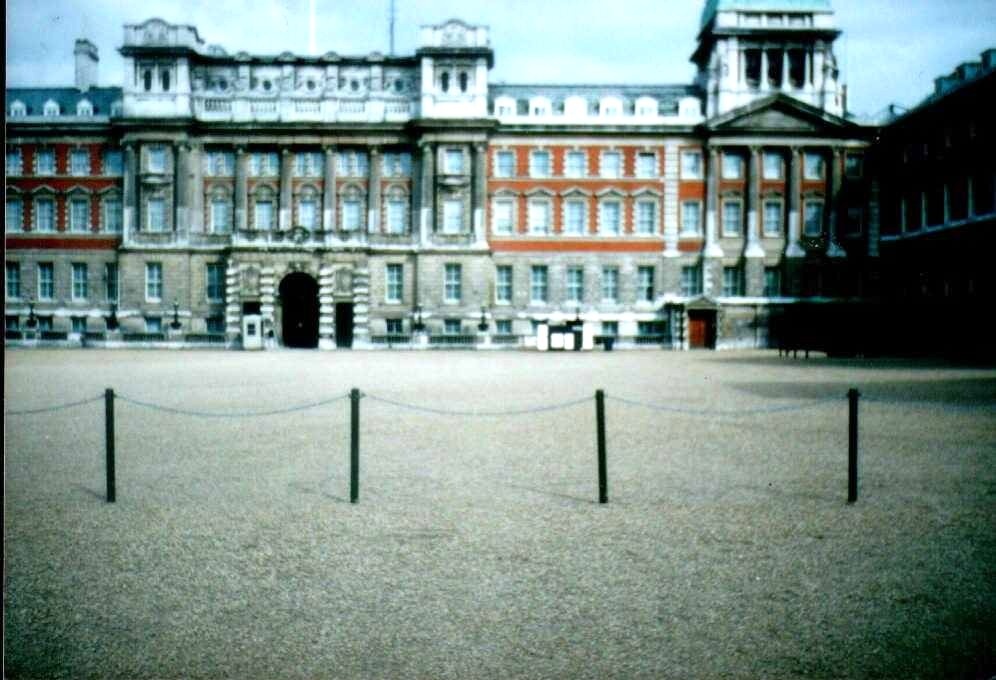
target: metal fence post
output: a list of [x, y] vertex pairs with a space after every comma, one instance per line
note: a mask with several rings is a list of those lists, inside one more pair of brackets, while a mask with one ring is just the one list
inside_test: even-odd
[[598, 388], [595, 394], [596, 408], [597, 447], [598, 465], [599, 504], [604, 504], [608, 502], [607, 481], [606, 447], [605, 426], [604, 401], [604, 391]]
[[356, 387], [350, 390], [350, 503], [358, 502], [359, 488], [359, 414], [360, 392]]
[[106, 502], [114, 503], [116, 499], [115, 456], [114, 390], [108, 387], [105, 391], [105, 438], [106, 460]]
[[851, 388], [847, 393], [849, 405], [848, 446], [848, 503], [856, 502], [858, 494], [858, 405], [860, 394], [857, 389]]

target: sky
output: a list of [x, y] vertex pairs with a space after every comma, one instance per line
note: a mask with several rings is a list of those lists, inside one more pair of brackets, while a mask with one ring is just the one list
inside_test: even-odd
[[[480, 0], [396, 0], [395, 53], [410, 54], [417, 48], [418, 26], [457, 17], [469, 23], [490, 25], [495, 61], [491, 81], [514, 83], [631, 83], [688, 84], [694, 79], [693, 54], [703, 0]], [[7, 86], [72, 85], [74, 76], [73, 43], [82, 36], [97, 44], [101, 58], [98, 79], [100, 85], [121, 85], [123, 62], [117, 51], [123, 41], [123, 25], [156, 16], [172, 23], [193, 24], [207, 43], [222, 45], [230, 54], [242, 50], [255, 54], [308, 53], [308, 0], [7, 0], [6, 37]], [[996, 46], [996, 0], [831, 0], [842, 35], [836, 45], [837, 59], [848, 87], [850, 111], [871, 116], [893, 103], [910, 108], [932, 91], [934, 78], [949, 72], [962, 61], [978, 60], [981, 50]], [[317, 45], [319, 53], [361, 54], [389, 51], [388, 0], [317, 0]]]

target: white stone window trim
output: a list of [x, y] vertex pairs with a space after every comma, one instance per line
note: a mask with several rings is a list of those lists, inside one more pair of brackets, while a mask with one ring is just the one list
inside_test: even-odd
[[92, 103], [87, 99], [83, 99], [77, 103], [76, 111], [76, 115], [80, 117], [89, 117], [94, 115], [94, 108]]
[[43, 105], [43, 117], [55, 117], [59, 116], [61, 112], [58, 103], [52, 99], [48, 99]]
[[[679, 237], [701, 237], [703, 233], [703, 199], [682, 199], [679, 210]], [[687, 204], [694, 204], [698, 206], [698, 217], [693, 228], [689, 228], [685, 221], [685, 213], [684, 206]]]
[[[77, 262], [72, 262], [70, 268], [71, 272], [70, 287], [70, 297], [72, 302], [85, 302], [89, 297], [89, 269], [87, 263]], [[82, 275], [78, 281], [77, 273], [82, 271]], [[82, 286], [82, 294], [79, 294], [78, 286]]]
[[[568, 263], [565, 269], [564, 288], [564, 300], [566, 304], [571, 305], [583, 304], [585, 301], [585, 268], [583, 264], [579, 263]], [[576, 291], [579, 294], [575, 298], [572, 288], [576, 288], [575, 283], [580, 283], [580, 289]], [[579, 274], [580, 278], [579, 282], [572, 282], [573, 275]]]
[[[561, 203], [561, 234], [566, 237], [571, 238], [582, 238], [588, 235], [590, 220], [589, 212], [590, 208], [590, 195], [577, 189], [564, 194]], [[581, 205], [581, 230], [576, 232], [569, 229], [569, 213], [568, 209], [569, 205]]]
[[[463, 289], [462, 282], [463, 272], [461, 263], [444, 263], [443, 272], [443, 303], [449, 305], [461, 304]], [[454, 290], [456, 295], [450, 295]], [[450, 275], [455, 273], [455, 277]]]
[[441, 165], [444, 175], [461, 175], [466, 174], [466, 166], [467, 166], [464, 149], [460, 147], [445, 146], [440, 149], [441, 157]]
[[[39, 233], [54, 233], [58, 231], [58, 207], [55, 192], [47, 187], [40, 187], [36, 189], [32, 198], [32, 230]], [[52, 219], [49, 228], [42, 228], [40, 221], [41, 214], [40, 205], [43, 202], [50, 203]]]
[[9, 300], [20, 300], [23, 293], [23, 288], [21, 274], [21, 262], [17, 261], [6, 261], [5, 266], [5, 298]]
[[[54, 300], [56, 292], [56, 285], [55, 281], [56, 277], [55, 266], [55, 262], [38, 262], [36, 269], [37, 274], [36, 287], [37, 299], [47, 301]], [[47, 272], [47, 276], [43, 276], [43, 272]]]
[[659, 115], [659, 104], [658, 99], [646, 96], [642, 96], [637, 99], [635, 103], [634, 112], [637, 117], [646, 118], [655, 117]]
[[721, 164], [721, 179], [731, 181], [740, 180], [744, 179], [745, 171], [745, 160], [743, 155], [737, 152], [731, 151], [724, 151], [721, 155], [720, 166]]
[[[513, 303], [514, 295], [514, 266], [511, 264], [502, 264], [500, 263], [495, 265], [494, 304], [499, 305], [509, 306]], [[499, 272], [508, 271], [508, 295], [507, 299], [499, 296], [499, 292], [503, 289], [504, 285], [500, 281]]]
[[[24, 214], [25, 198], [20, 192], [14, 192], [6, 194], [5, 205], [5, 233], [22, 233], [24, 230]], [[17, 203], [17, 219], [16, 224], [12, 225], [12, 215], [14, 215], [8, 206], [12, 203]], [[15, 228], [8, 228], [13, 225]]]
[[[342, 187], [341, 198], [336, 203], [337, 218], [336, 223], [341, 231], [349, 233], [362, 233], [366, 228], [366, 193], [360, 185], [354, 184], [349, 184]], [[346, 205], [357, 205], [357, 226], [346, 226]]]
[[[104, 176], [118, 176], [123, 174], [124, 166], [123, 150], [116, 148], [112, 149], [105, 149], [101, 155], [101, 171]], [[112, 168], [109, 159], [113, 153], [117, 159], [118, 169]]]
[[[825, 179], [827, 162], [823, 155], [817, 152], [811, 151], [807, 151], [803, 153], [803, 181], [819, 181]], [[812, 172], [811, 162], [817, 163], [816, 172]]]
[[[720, 202], [720, 236], [724, 238], [738, 238], [744, 236], [744, 201], [742, 197], [738, 196], [722, 196]], [[737, 228], [735, 231], [727, 229], [726, 212], [728, 204], [730, 206], [737, 205], [739, 215]]]
[[[502, 179], [509, 178], [513, 178], [517, 176], [516, 169], [516, 152], [514, 149], [502, 148], [498, 148], [494, 150], [492, 162], [493, 162], [493, 177]], [[502, 172], [502, 168], [501, 157], [511, 157], [511, 164], [508, 173]]]
[[[66, 207], [66, 231], [70, 233], [88, 233], [92, 230], [91, 217], [91, 196], [89, 192], [79, 187], [74, 187], [67, 192]], [[85, 217], [83, 223], [82, 228], [78, 228], [79, 225], [74, 224], [74, 204], [85, 203]]]
[[454, 235], [464, 233], [466, 220], [465, 209], [465, 199], [461, 196], [450, 196], [445, 198], [441, 202], [441, 218], [440, 233], [446, 235]]
[[[383, 210], [383, 231], [388, 234], [393, 235], [401, 235], [409, 233], [410, 227], [411, 195], [402, 187], [395, 185], [386, 190], [382, 208]], [[391, 206], [397, 206], [400, 205], [400, 211], [401, 229], [393, 229], [391, 218], [392, 216]]]
[[23, 117], [27, 115], [27, 111], [26, 106], [23, 101], [18, 100], [14, 100], [10, 107], [10, 117]]
[[5, 155], [5, 171], [8, 176], [19, 176], [23, 174], [23, 153], [21, 148], [7, 148]]
[[[634, 158], [634, 174], [637, 179], [655, 179], [660, 177], [660, 159], [659, 150], [655, 149], [638, 149]], [[641, 168], [641, 159], [652, 157], [652, 166], [649, 174], [646, 174]]]
[[604, 117], [618, 117], [623, 115], [625, 110], [623, 100], [615, 96], [606, 96], [599, 100], [598, 108], [599, 116]]
[[168, 161], [165, 147], [161, 145], [150, 145], [145, 148], [146, 162], [144, 166], [148, 172], [155, 173], [165, 173], [168, 165]]
[[[601, 237], [606, 237], [611, 238], [625, 235], [626, 209], [626, 196], [617, 190], [613, 189], [607, 189], [597, 194], [598, 198], [597, 204], [596, 227], [597, 234]], [[618, 229], [614, 232], [608, 232], [606, 229], [607, 225], [604, 223], [603, 218], [605, 214], [604, 207], [610, 204], [614, 204], [618, 206]]]
[[[661, 221], [662, 211], [660, 208], [660, 199], [648, 191], [637, 195], [633, 201], [633, 222], [632, 235], [639, 237], [648, 238], [659, 236], [661, 232]], [[653, 212], [652, 217], [652, 222], [650, 231], [641, 231], [641, 214], [640, 216], [641, 205], [650, 205]]]
[[[825, 199], [821, 196], [805, 196], [802, 201], [802, 209], [801, 220], [802, 236], [812, 238], [820, 237], [824, 231], [824, 222], [826, 217], [825, 210]], [[815, 206], [818, 205], [820, 210], [819, 216], [818, 229], [811, 231], [808, 229], [809, 221], [807, 217], [811, 205]]]
[[[552, 197], [545, 193], [535, 192], [528, 195], [526, 209], [526, 213], [527, 225], [526, 226], [527, 234], [534, 236], [545, 236], [550, 235], [553, 231], [553, 204]], [[538, 210], [534, 212], [534, 207], [538, 208], [542, 208], [542, 212], [545, 216], [546, 222], [541, 229], [538, 223], [534, 223], [534, 215], [538, 216], [541, 212]]]
[[[39, 148], [35, 150], [34, 159], [34, 174], [42, 176], [53, 176], [57, 175], [57, 160], [55, 150], [50, 148]], [[41, 168], [41, 162], [42, 158], [51, 158], [51, 164], [50, 168]]]
[[[518, 199], [517, 195], [510, 193], [497, 193], [492, 197], [491, 208], [491, 220], [490, 231], [492, 235], [505, 236], [511, 236], [518, 233]], [[498, 230], [498, 206], [501, 205], [510, 205], [510, 216], [508, 231]]]
[[[761, 214], [760, 218], [761, 222], [761, 233], [762, 237], [773, 238], [779, 238], [784, 234], [785, 218], [785, 202], [783, 197], [779, 195], [771, 195], [762, 197], [761, 202]], [[777, 230], [768, 230], [767, 211], [769, 204], [777, 204], [779, 216], [778, 226]]]
[[[529, 271], [529, 304], [532, 306], [544, 306], [549, 304], [550, 293], [549, 278], [549, 266], [546, 264], [531, 264]], [[543, 296], [537, 298], [534, 294], [539, 287], [540, 282], [542, 284]], [[542, 274], [542, 277], [536, 275]], [[542, 278], [542, 282], [538, 280]]]
[[[619, 304], [619, 291], [620, 267], [616, 265], [603, 265], [600, 274], [600, 300], [602, 304]], [[607, 296], [608, 282], [612, 281], [611, 291], [613, 295]]]
[[[145, 227], [144, 231], [148, 233], [165, 233], [169, 231], [169, 220], [165, 197], [160, 194], [148, 196], [145, 202]], [[162, 204], [162, 222], [161, 226], [154, 226], [152, 219], [152, 207], [153, 203]]]
[[[217, 186], [212, 188], [209, 194], [208, 208], [209, 212], [208, 217], [209, 233], [217, 235], [231, 233], [234, 227], [234, 214], [232, 198], [230, 192], [224, 187]], [[219, 205], [224, 209], [224, 224], [219, 225], [215, 222], [218, 215], [216, 210]]]
[[[625, 155], [622, 150], [613, 147], [600, 150], [599, 157], [599, 177], [603, 179], [620, 179], [625, 177]], [[614, 171], [609, 169], [607, 160], [612, 157], [618, 159], [618, 164]]]
[[[588, 176], [589, 172], [588, 165], [588, 154], [586, 149], [574, 147], [565, 150], [563, 162], [563, 177], [571, 179], [582, 179]], [[569, 166], [568, 159], [573, 156], [579, 156], [581, 160], [580, 170], [576, 173], [569, 170]]]
[[[553, 166], [553, 155], [551, 149], [544, 147], [536, 147], [529, 150], [529, 174], [530, 178], [544, 179], [552, 176]], [[538, 157], [545, 155], [546, 159], [545, 167], [539, 168]]]
[[69, 175], [77, 177], [83, 177], [91, 175], [92, 158], [91, 160], [90, 150], [84, 147], [77, 147], [69, 150], [68, 159]]
[[[762, 155], [762, 179], [770, 181], [779, 181], [784, 179], [785, 171], [785, 163], [782, 154], [776, 151], [764, 151]], [[773, 169], [769, 165], [769, 160], [774, 159], [777, 163], [777, 172], [768, 172]]]
[[[403, 263], [393, 262], [387, 262], [384, 266], [384, 302], [387, 304], [402, 304], [404, 297], [404, 268]], [[396, 281], [392, 280], [392, 272], [397, 272], [398, 276]], [[397, 294], [395, 295], [392, 289], [396, 289]]]
[[551, 116], [553, 112], [553, 108], [552, 101], [547, 97], [541, 96], [537, 96], [529, 99], [528, 111], [530, 116], [540, 117], [547, 116]]
[[[162, 263], [158, 262], [145, 262], [145, 278], [144, 299], [148, 302], [161, 302], [163, 295], [163, 280]], [[152, 276], [154, 271], [156, 276]]]
[[[658, 291], [657, 279], [658, 275], [658, 268], [653, 264], [638, 264], [636, 267], [636, 280], [635, 285], [636, 305], [645, 305], [652, 304], [656, 298]], [[649, 279], [649, 283], [645, 282], [643, 276], [648, 270], [650, 275]], [[650, 295], [646, 294], [649, 288]]]
[[[704, 151], [700, 148], [683, 148], [679, 150], [679, 179], [684, 180], [703, 180], [705, 175], [704, 168]], [[685, 159], [688, 157], [698, 157], [698, 171], [686, 171], [686, 164]]]

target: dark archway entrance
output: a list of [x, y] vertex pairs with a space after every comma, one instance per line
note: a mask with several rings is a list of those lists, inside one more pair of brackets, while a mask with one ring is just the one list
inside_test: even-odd
[[318, 284], [314, 278], [304, 273], [296, 272], [287, 275], [281, 282], [279, 289], [282, 315], [282, 336], [284, 347], [315, 348], [318, 344], [318, 331], [319, 311]]

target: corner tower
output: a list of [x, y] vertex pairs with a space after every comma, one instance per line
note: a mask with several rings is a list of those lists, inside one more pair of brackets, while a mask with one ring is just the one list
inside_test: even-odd
[[707, 0], [701, 18], [698, 46], [691, 59], [698, 67], [697, 83], [706, 94], [706, 115], [711, 118], [775, 93], [785, 94], [833, 115], [842, 116], [845, 112], [844, 89], [839, 83], [839, 75], [833, 45], [840, 33], [836, 28], [830, 0]]

